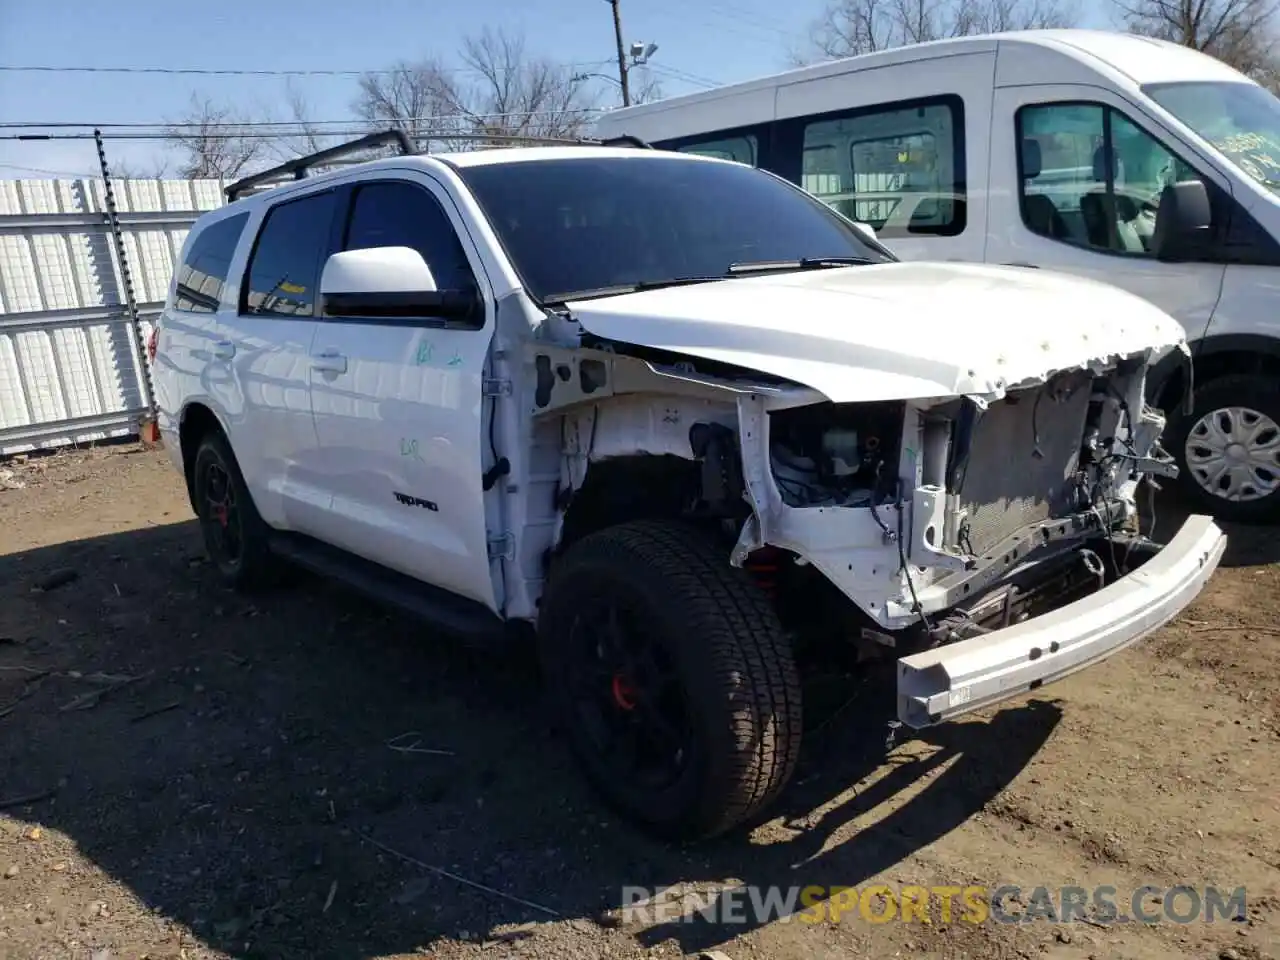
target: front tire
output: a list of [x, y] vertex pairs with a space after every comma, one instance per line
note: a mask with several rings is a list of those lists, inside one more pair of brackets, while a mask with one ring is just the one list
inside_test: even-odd
[[201, 441], [197, 449], [192, 470], [192, 494], [207, 553], [224, 583], [238, 589], [249, 590], [275, 583], [274, 566], [268, 544], [268, 528], [257, 512], [230, 446], [220, 433], [208, 433]]
[[573, 545], [552, 570], [539, 616], [539, 645], [552, 705], [589, 780], [613, 807], [659, 836], [703, 840], [741, 824], [771, 802], [790, 778], [799, 753], [802, 725], [800, 684], [791, 649], [769, 601], [744, 572], [729, 565], [727, 552], [693, 526], [646, 519], [606, 528]]
[[1192, 414], [1176, 416], [1170, 428], [1167, 448], [1175, 456], [1180, 470], [1179, 481], [1184, 494], [1204, 511], [1220, 519], [1247, 522], [1263, 522], [1280, 520], [1280, 386], [1250, 374], [1216, 379], [1195, 390]]

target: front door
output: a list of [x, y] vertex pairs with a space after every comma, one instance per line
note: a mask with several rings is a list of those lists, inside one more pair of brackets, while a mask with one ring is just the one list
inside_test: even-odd
[[323, 538], [354, 553], [496, 609], [488, 556], [483, 489], [483, 375], [493, 328], [492, 301], [479, 259], [446, 192], [427, 175], [407, 172], [397, 179], [360, 180], [344, 192], [345, 218], [339, 247], [345, 250], [407, 245], [423, 255], [440, 290], [481, 290], [485, 311], [471, 327], [434, 317], [320, 319], [311, 352], [310, 393], [319, 445], [317, 464], [333, 497]]
[[1181, 321], [1190, 339], [1200, 337], [1210, 321], [1222, 288], [1224, 266], [1218, 262], [1159, 262], [1150, 249], [1160, 191], [1169, 183], [1194, 179], [1204, 182], [1212, 198], [1228, 200], [1214, 204], [1215, 215], [1229, 206], [1229, 182], [1187, 148], [1163, 133], [1132, 105], [1108, 91], [1092, 87], [1035, 85], [996, 89], [992, 125], [990, 214], [985, 260], [991, 263], [1017, 263], [1064, 271], [1111, 283], [1155, 303]]

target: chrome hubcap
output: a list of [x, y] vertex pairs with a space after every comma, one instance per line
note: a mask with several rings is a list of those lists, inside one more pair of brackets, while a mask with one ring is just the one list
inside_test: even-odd
[[1252, 409], [1241, 407], [1224, 407], [1206, 414], [1195, 423], [1188, 434], [1185, 450], [1187, 464], [1197, 482], [1209, 493], [1227, 500], [1239, 502], [1258, 500], [1270, 495], [1280, 488], [1280, 427], [1269, 417]]

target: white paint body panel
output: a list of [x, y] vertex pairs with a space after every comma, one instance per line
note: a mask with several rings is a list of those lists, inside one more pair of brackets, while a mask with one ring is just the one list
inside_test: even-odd
[[[320, 487], [332, 494], [328, 509], [317, 517], [313, 535], [356, 554], [495, 609], [496, 604], [486, 546], [485, 501], [480, 482], [482, 470], [482, 383], [493, 327], [493, 307], [483, 266], [452, 198], [437, 180], [417, 172], [395, 178], [430, 191], [448, 213], [484, 293], [486, 321], [482, 329], [442, 329], [436, 326], [326, 320], [317, 324], [308, 387], [318, 446], [309, 463]], [[386, 268], [381, 291], [420, 291], [436, 287], [429, 268], [418, 253], [405, 248], [400, 269]], [[357, 251], [332, 256], [322, 272], [321, 290], [354, 290], [335, 261], [367, 252]], [[407, 508], [395, 499], [395, 492], [422, 499], [436, 508]], [[319, 358], [339, 359], [341, 369], [324, 369], [314, 361]]]
[[1144, 301], [1106, 285], [1044, 271], [936, 263], [893, 263], [739, 279], [570, 303], [573, 314], [592, 334], [755, 369], [812, 387], [835, 402], [998, 394], [1011, 385], [1111, 357], [1174, 347], [1183, 334], [1169, 316]]

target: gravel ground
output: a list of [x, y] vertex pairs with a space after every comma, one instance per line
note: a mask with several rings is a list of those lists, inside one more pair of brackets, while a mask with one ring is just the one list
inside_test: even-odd
[[[1199, 601], [1179, 620], [1116, 659], [1007, 707], [900, 742], [886, 755], [883, 742], [890, 706], [873, 679], [814, 677], [801, 770], [765, 823], [707, 845], [684, 849], [654, 843], [613, 819], [582, 784], [563, 745], [547, 728], [530, 659], [461, 647], [311, 577], [251, 599], [221, 590], [207, 565], [182, 487], [162, 452], [124, 445], [0, 463], [0, 958], [332, 958], [678, 957], [715, 949], [730, 957], [1132, 958], [1280, 958], [1280, 565], [1276, 531], [1235, 529], [1227, 560]], [[695, 904], [736, 883], [794, 885], [1115, 885], [1121, 905], [1140, 884], [1246, 887], [1248, 919], [1210, 923], [994, 923], [871, 923], [854, 912], [838, 922], [649, 922], [619, 913], [624, 886], [666, 887]], [[1178, 522], [1176, 507], [1162, 510], [1165, 531]]]

